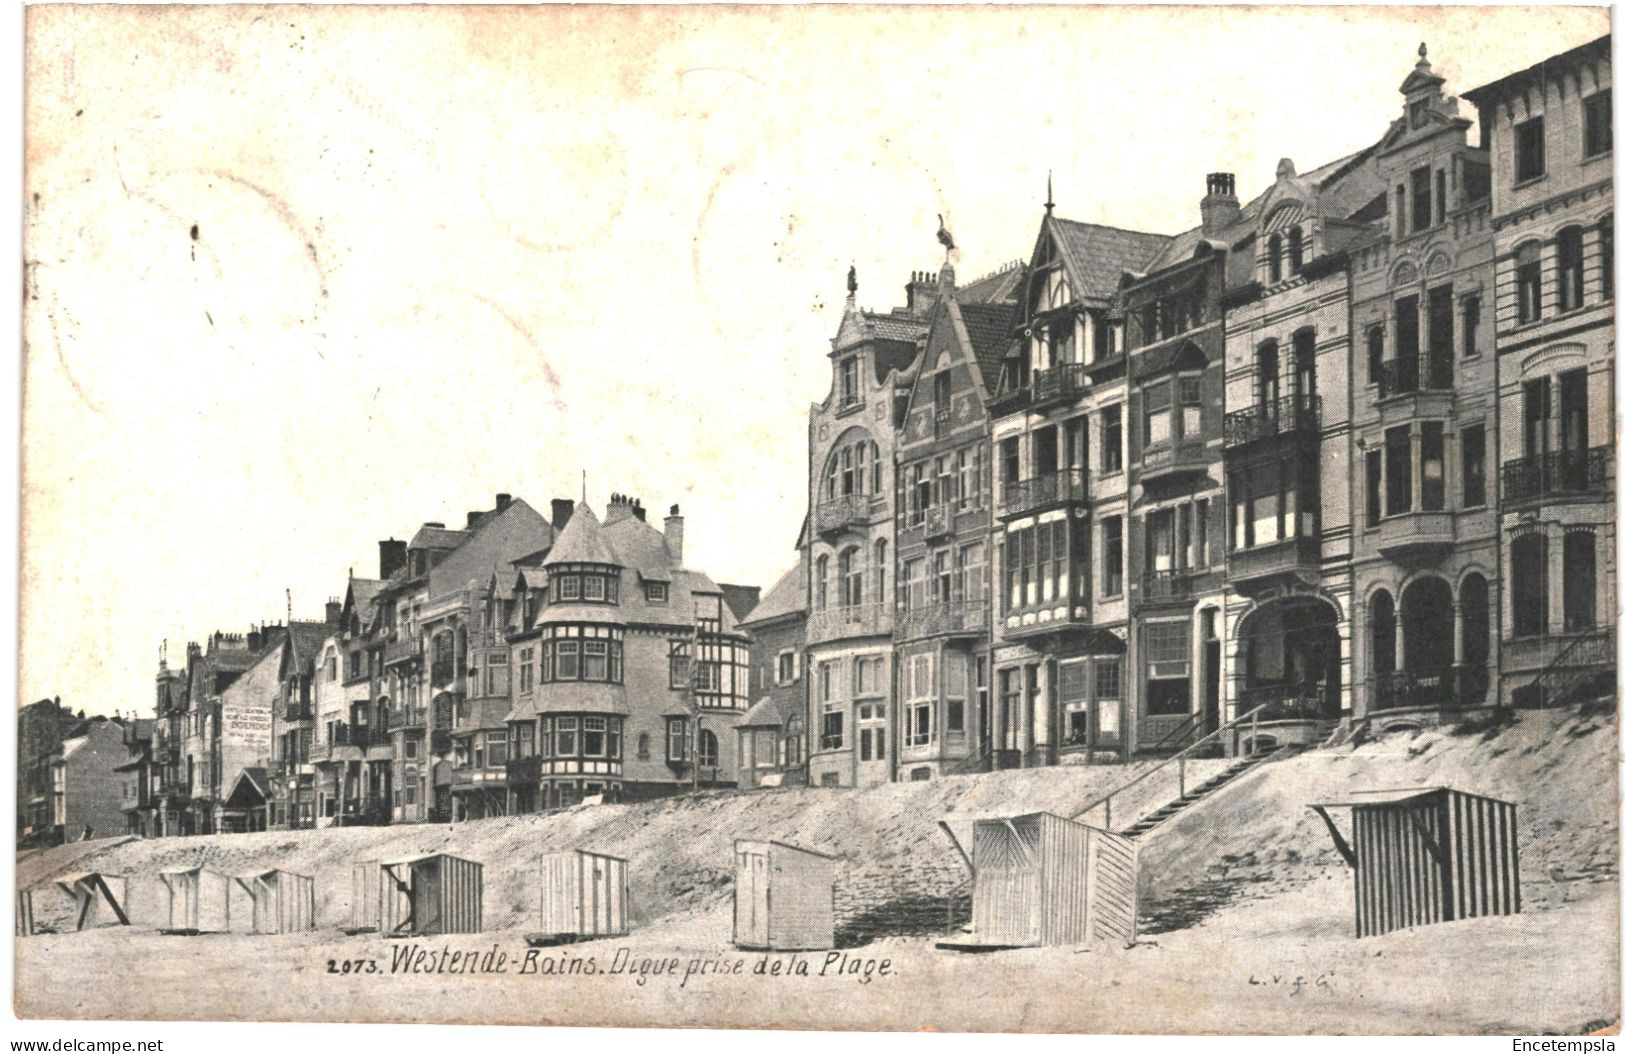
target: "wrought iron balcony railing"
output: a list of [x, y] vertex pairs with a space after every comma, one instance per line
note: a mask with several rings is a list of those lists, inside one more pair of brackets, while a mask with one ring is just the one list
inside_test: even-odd
[[999, 504], [999, 513], [1002, 518], [1008, 519], [1060, 505], [1081, 503], [1088, 498], [1087, 472], [1080, 468], [1068, 468], [1038, 475], [1028, 479], [1004, 484]]
[[849, 494], [822, 502], [815, 509], [815, 528], [819, 534], [832, 534], [851, 527], [868, 526], [881, 518], [884, 512], [884, 501], [879, 495]]
[[1321, 401], [1318, 395], [1297, 394], [1279, 397], [1253, 407], [1228, 413], [1225, 419], [1224, 440], [1226, 447], [1238, 447], [1271, 437], [1318, 431], [1319, 426]]
[[1502, 469], [1502, 496], [1506, 502], [1521, 502], [1545, 497], [1579, 494], [1606, 493], [1610, 447], [1593, 447], [1588, 449], [1551, 452], [1504, 463]]

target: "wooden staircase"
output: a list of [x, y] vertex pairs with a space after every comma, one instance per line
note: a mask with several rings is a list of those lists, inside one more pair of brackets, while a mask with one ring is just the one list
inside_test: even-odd
[[1281, 748], [1275, 746], [1261, 748], [1224, 769], [1219, 773], [1134, 823], [1119, 833], [1131, 837], [1140, 837], [1200, 801], [1215, 793], [1258, 765], [1278, 754]]

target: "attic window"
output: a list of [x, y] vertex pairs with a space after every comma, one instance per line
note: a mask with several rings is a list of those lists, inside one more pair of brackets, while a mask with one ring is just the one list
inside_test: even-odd
[[668, 585], [663, 582], [650, 581], [645, 584], [646, 598], [649, 603], [660, 604], [668, 603]]
[[1420, 129], [1426, 122], [1427, 105], [1425, 99], [1410, 103], [1409, 110], [1410, 127], [1414, 129]]

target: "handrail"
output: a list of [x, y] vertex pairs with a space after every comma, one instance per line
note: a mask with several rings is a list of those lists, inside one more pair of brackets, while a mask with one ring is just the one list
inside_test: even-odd
[[1160, 749], [1171, 740], [1176, 740], [1176, 737], [1184, 734], [1190, 726], [1198, 725], [1205, 715], [1199, 712], [1193, 714], [1188, 718], [1177, 725], [1160, 740], [1148, 749], [1154, 751]]
[[[1566, 667], [1570, 655], [1585, 644], [1605, 644], [1608, 652], [1612, 652], [1612, 634], [1604, 628], [1577, 636], [1564, 647], [1547, 665], [1532, 683], [1534, 697], [1538, 700], [1536, 708], [1545, 709], [1549, 704], [1550, 689], [1547, 684], [1549, 678], [1557, 678], [1564, 674], [1574, 672]], [[1559, 692], [1569, 685], [1558, 683]]]
[[1254, 729], [1253, 741], [1256, 745], [1257, 715], [1269, 705], [1262, 704], [1222, 725], [1185, 748], [1127, 782], [1119, 786], [1073, 815], [1072, 819], [1077, 820], [1102, 804], [1106, 805], [1105, 829], [1111, 831], [1111, 801], [1115, 796], [1146, 779], [1168, 765], [1178, 760], [1180, 767], [1180, 797], [1185, 795], [1185, 762], [1188, 754], [1250, 718]]

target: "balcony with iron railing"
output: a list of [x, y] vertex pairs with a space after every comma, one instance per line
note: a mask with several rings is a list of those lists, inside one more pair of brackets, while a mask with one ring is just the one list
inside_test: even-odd
[[1424, 393], [1451, 393], [1454, 387], [1453, 365], [1447, 356], [1435, 359], [1403, 358], [1383, 361], [1375, 371], [1379, 400]]
[[290, 722], [309, 721], [313, 719], [313, 714], [309, 702], [289, 701], [284, 704], [282, 711], [283, 721]]
[[1066, 505], [1076, 505], [1086, 501], [1088, 494], [1087, 472], [1081, 468], [1068, 468], [1039, 474], [1025, 480], [1003, 483], [999, 504], [999, 518], [1006, 520]]
[[983, 633], [988, 629], [990, 617], [989, 602], [985, 600], [929, 601], [922, 607], [905, 610], [899, 613], [899, 634], [907, 639], [941, 636], [974, 635]]
[[1502, 499], [1508, 503], [1520, 503], [1558, 497], [1590, 497], [1610, 500], [1612, 496], [1608, 487], [1611, 447], [1600, 446], [1577, 450], [1556, 451], [1506, 462], [1502, 467]]
[[999, 390], [990, 401], [989, 409], [995, 413], [1003, 413], [1024, 407], [1035, 410], [1075, 400], [1088, 388], [1088, 371], [1091, 367], [1078, 364], [1062, 364], [1051, 368], [1032, 370], [1023, 377], [1018, 373], [1008, 370]]
[[951, 506], [942, 504], [930, 505], [924, 510], [923, 523], [924, 538], [929, 542], [949, 537], [954, 531], [955, 511]]
[[420, 658], [421, 650], [420, 642], [413, 636], [407, 636], [400, 639], [390, 641], [384, 646], [383, 661], [386, 666]]
[[1257, 715], [1258, 722], [1303, 721], [1320, 722], [1338, 720], [1340, 701], [1327, 685], [1315, 684], [1282, 684], [1244, 688], [1240, 693], [1238, 706], [1241, 711], [1250, 711], [1262, 706]]
[[821, 535], [835, 534], [850, 528], [870, 526], [885, 517], [885, 502], [882, 496], [865, 494], [849, 494], [819, 503], [814, 510], [815, 530]]
[[1373, 712], [1420, 708], [1452, 709], [1481, 704], [1487, 695], [1488, 671], [1481, 667], [1447, 667], [1436, 670], [1419, 672], [1397, 671], [1374, 675], [1367, 707]]
[[1227, 450], [1236, 449], [1276, 437], [1295, 438], [1313, 435], [1319, 431], [1321, 401], [1318, 395], [1296, 394], [1279, 397], [1250, 408], [1231, 412], [1225, 416], [1224, 441]]
[[387, 725], [392, 730], [413, 730], [427, 727], [429, 716], [429, 707], [421, 705], [415, 706], [397, 705], [389, 708]]
[[808, 619], [807, 635], [810, 642], [888, 634], [892, 629], [893, 622], [891, 605], [881, 603], [865, 603], [841, 606], [833, 606], [814, 612]]
[[1141, 599], [1145, 602], [1174, 602], [1187, 600], [1194, 596], [1199, 570], [1190, 568], [1175, 568], [1173, 569], [1149, 570], [1143, 573], [1141, 585]]

